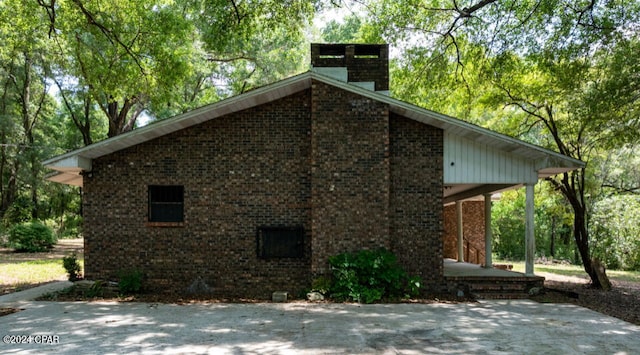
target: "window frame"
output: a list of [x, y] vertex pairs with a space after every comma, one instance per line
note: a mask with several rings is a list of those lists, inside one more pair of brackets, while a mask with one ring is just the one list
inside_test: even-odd
[[[147, 189], [148, 195], [148, 201], [147, 222], [152, 225], [180, 225], [184, 223], [184, 185], [148, 185]], [[164, 212], [164, 216], [157, 216], [159, 212]]]

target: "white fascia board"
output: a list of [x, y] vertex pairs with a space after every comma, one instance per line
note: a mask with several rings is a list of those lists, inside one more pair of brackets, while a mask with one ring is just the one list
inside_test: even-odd
[[47, 168], [61, 172], [73, 172], [78, 173], [82, 171], [92, 171], [92, 160], [78, 155], [72, 155], [70, 156], [64, 156], [60, 159], [54, 160], [49, 160], [44, 163]]

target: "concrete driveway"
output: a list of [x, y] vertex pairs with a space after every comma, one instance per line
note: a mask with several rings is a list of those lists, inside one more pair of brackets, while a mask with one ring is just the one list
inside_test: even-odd
[[527, 353], [550, 354], [633, 354], [640, 350], [640, 327], [577, 306], [558, 304], [539, 304], [529, 300], [488, 301], [466, 304], [379, 304], [375, 305], [290, 303], [234, 304], [193, 304], [187, 305], [130, 303], [42, 302], [13, 300], [11, 304], [25, 309], [20, 312], [0, 317], [0, 336], [5, 340], [15, 340], [21, 335], [34, 337], [21, 339], [32, 343], [16, 344], [0, 343], [0, 354], [30, 353], [83, 354], [127, 353], [161, 354], [165, 353], [212, 354], [316, 354], [337, 353], [362, 354], [394, 353], [411, 354], [437, 353], [458, 354], [523, 354]]

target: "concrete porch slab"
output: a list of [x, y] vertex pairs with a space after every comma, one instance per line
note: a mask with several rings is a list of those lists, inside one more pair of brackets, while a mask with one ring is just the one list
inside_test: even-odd
[[517, 272], [494, 268], [484, 268], [477, 264], [458, 262], [453, 259], [444, 259], [444, 277], [462, 277], [460, 276], [470, 277], [526, 277], [524, 273]]

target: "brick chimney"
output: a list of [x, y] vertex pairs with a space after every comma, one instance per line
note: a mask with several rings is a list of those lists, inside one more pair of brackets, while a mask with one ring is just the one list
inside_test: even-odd
[[379, 91], [388, 94], [389, 88], [389, 71], [388, 48], [388, 44], [319, 44], [315, 43], [311, 45], [311, 61], [312, 71], [343, 81], [351, 83], [374, 91]]

